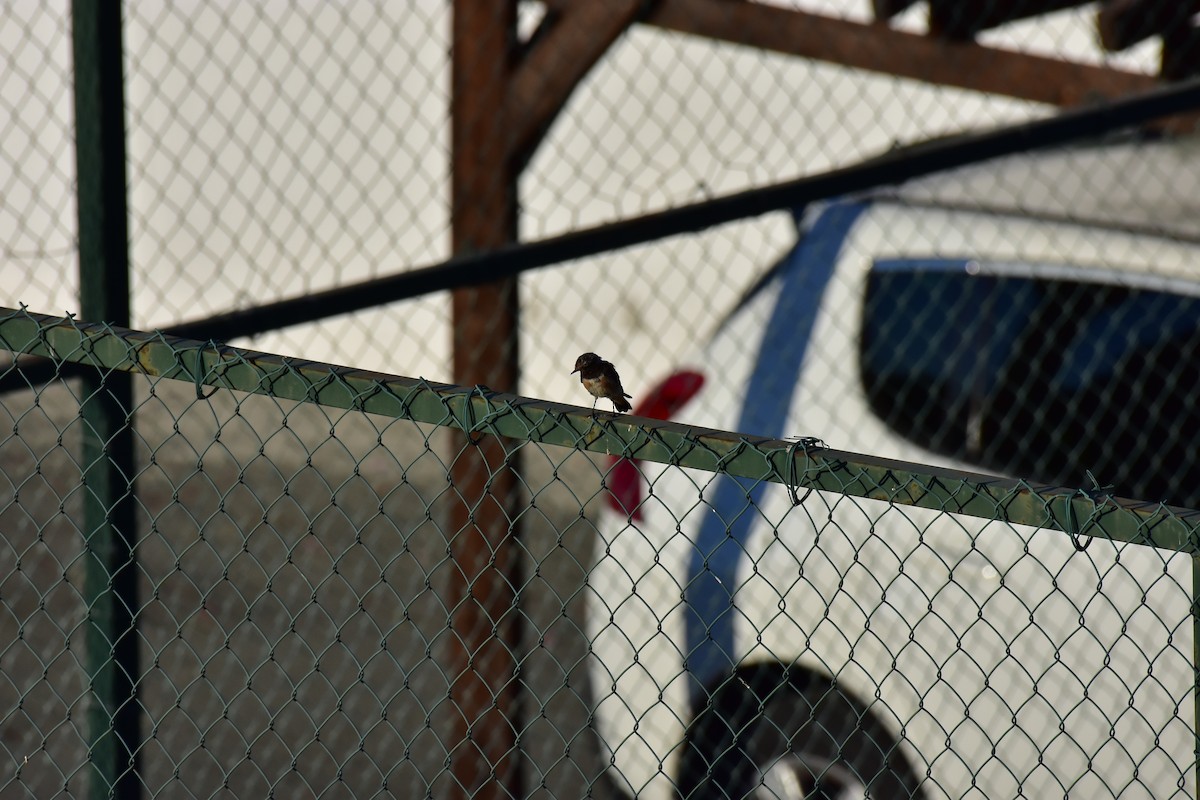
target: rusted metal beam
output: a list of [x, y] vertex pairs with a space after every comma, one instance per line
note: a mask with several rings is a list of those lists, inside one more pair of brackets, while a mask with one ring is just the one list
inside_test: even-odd
[[1163, 35], [1160, 72], [1163, 80], [1174, 81], [1182, 80], [1200, 74], [1200, 28], [1189, 25], [1184, 28], [1169, 32]]
[[[451, 616], [445, 654], [452, 703], [450, 752], [452, 777], [443, 790], [447, 797], [493, 800], [523, 796], [515, 734], [519, 705], [516, 672], [519, 632], [513, 577], [518, 568], [511, 520], [519, 491], [503, 440], [492, 436], [474, 441], [462, 433], [455, 435], [448, 526], [453, 563], [447, 571], [446, 600]], [[453, 251], [457, 256], [493, 249], [515, 242], [517, 232], [516, 176], [507, 150], [504, 100], [516, 52], [516, 0], [453, 0], [451, 218]], [[512, 392], [518, 383], [518, 310], [516, 277], [453, 291], [453, 380], [461, 385], [483, 384]]]
[[886, 21], [906, 10], [917, 2], [917, 0], [872, 0], [872, 8], [875, 19], [881, 21]]
[[580, 81], [635, 19], [646, 4], [641, 0], [606, 0], [602, 2], [571, 0], [550, 0], [546, 16], [523, 54], [509, 82], [506, 103], [508, 126], [508, 152], [519, 167], [525, 163]]
[[[458, 257], [499, 249], [518, 240], [517, 184], [520, 171], [575, 87], [642, 7], [640, 0], [557, 4], [523, 52], [516, 40], [517, 0], [453, 0], [451, 217], [453, 253]], [[452, 629], [446, 641], [453, 705], [452, 782], [445, 791], [453, 797], [487, 800], [524, 796], [516, 731], [521, 729], [517, 673], [521, 633], [516, 587], [520, 585], [516, 515], [519, 493], [517, 446], [504, 438], [475, 436], [456, 434], [449, 516], [453, 562], [446, 587]], [[519, 299], [516, 275], [452, 292], [453, 336], [453, 378], [456, 383], [516, 392], [519, 381]]]
[[1082, 64], [963, 42], [944, 41], [875, 24], [864, 24], [770, 5], [722, 0], [661, 0], [643, 21], [666, 29], [917, 80], [1061, 106], [1072, 106], [1102, 98], [1113, 98], [1152, 88], [1156, 82], [1152, 76], [1111, 68]]
[[1120, 51], [1150, 37], [1184, 29], [1195, 14], [1200, 13], [1200, 0], [1109, 0], [1101, 7], [1097, 22], [1102, 46], [1111, 51]]
[[1060, 10], [1089, 4], [1093, 0], [991, 0], [981, 3], [965, 3], [960, 0], [929, 0], [929, 28], [931, 34], [952, 39], [970, 39], [980, 32], [1015, 20], [1049, 13]]
[[[520, 171], [580, 80], [643, 8], [642, 0], [613, 0], [603, 3], [561, 2], [552, 7], [528, 46], [522, 50], [516, 36], [516, 0], [455, 0], [453, 7], [451, 224], [454, 256], [463, 257], [512, 245], [517, 239], [518, 209], [517, 184]], [[518, 453], [509, 440], [458, 434], [450, 472], [454, 488], [449, 513], [453, 562], [445, 592], [452, 615], [446, 655], [454, 704], [451, 795], [478, 800], [523, 796], [515, 730], [520, 730], [517, 670], [521, 635], [516, 591], [520, 570], [517, 554]], [[454, 382], [515, 392], [519, 381], [519, 302], [517, 277], [509, 276], [452, 292]]]

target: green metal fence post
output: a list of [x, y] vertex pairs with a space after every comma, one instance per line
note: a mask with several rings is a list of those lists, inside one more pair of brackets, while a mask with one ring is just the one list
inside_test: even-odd
[[[85, 372], [80, 388], [83, 435], [84, 533], [86, 540], [86, 666], [91, 694], [87, 720], [92, 797], [132, 798], [141, 795], [137, 763], [140, 736], [136, 687], [139, 671], [134, 621], [138, 609], [136, 564], [134, 560], [135, 522], [132, 488], [133, 460], [131, 380], [127, 372]], [[78, 192], [81, 315], [86, 319], [127, 326], [130, 317], [121, 14], [120, 1], [94, 2], [75, 0], [72, 4]]]
[[1191, 612], [1193, 624], [1193, 709], [1194, 759], [1193, 766], [1196, 781], [1195, 796], [1200, 800], [1200, 553], [1193, 553], [1191, 558], [1192, 566], [1192, 601]]

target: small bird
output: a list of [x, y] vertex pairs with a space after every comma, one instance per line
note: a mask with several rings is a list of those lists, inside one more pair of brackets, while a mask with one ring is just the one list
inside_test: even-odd
[[[631, 404], [624, 398], [631, 398], [624, 391], [618, 374], [611, 363], [602, 359], [594, 353], [588, 352], [579, 356], [571, 373], [579, 372], [581, 382], [585, 389], [598, 400], [603, 397], [611, 400], [617, 412], [627, 412], [631, 410]], [[593, 401], [593, 412], [597, 401]]]

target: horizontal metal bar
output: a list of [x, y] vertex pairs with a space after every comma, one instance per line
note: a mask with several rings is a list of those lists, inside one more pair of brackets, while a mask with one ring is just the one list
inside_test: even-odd
[[[458, 256], [442, 262], [339, 287], [172, 325], [167, 330], [179, 336], [222, 341], [268, 332], [441, 291], [451, 290], [518, 275], [525, 271], [618, 250], [672, 236], [697, 232], [722, 224], [887, 185], [993, 158], [1088, 138], [1200, 107], [1200, 78], [1150, 92], [1069, 111], [1044, 119], [903, 147], [855, 165], [623, 220], [540, 240]], [[22, 370], [24, 381], [16, 381], [12, 372], [0, 376], [0, 394], [59, 377], [49, 364], [32, 363]]]
[[682, 206], [541, 240], [452, 258], [441, 263], [171, 326], [172, 333], [193, 338], [223, 340], [260, 333], [427, 294], [511, 277], [529, 270], [649, 242], [665, 237], [701, 231], [714, 226], [911, 179], [1005, 155], [1009, 155], [1086, 138], [1200, 107], [1200, 78], [1126, 98], [992, 130], [957, 136], [897, 149], [855, 165]]
[[999, 157], [1092, 137], [1168, 115], [1200, 107], [1200, 81], [1196, 79], [1138, 95], [988, 131], [962, 135], [895, 149], [881, 156], [851, 166], [702, 201], [537, 241], [453, 258], [445, 262], [173, 326], [174, 333], [195, 338], [224, 340], [269, 331], [427, 294], [515, 276], [525, 271], [638, 245], [784, 209], [794, 208]]
[[464, 387], [337, 366], [224, 346], [219, 347], [160, 333], [148, 333], [0, 308], [0, 348], [106, 370], [115, 369], [198, 384], [457, 428], [467, 431], [728, 474], [739, 477], [787, 484], [792, 475], [796, 486], [1024, 525], [1153, 546], [1194, 555], [1200, 553], [1200, 511], [1097, 495], [1085, 491], [887, 459], [773, 439], [633, 416], [591, 412], [588, 408], [491, 391], [485, 387]]

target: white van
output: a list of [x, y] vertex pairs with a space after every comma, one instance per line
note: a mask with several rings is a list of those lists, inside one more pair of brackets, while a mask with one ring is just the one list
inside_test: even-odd
[[[1070, 538], [1065, 534], [816, 492], [794, 507], [785, 488], [646, 463], [613, 462], [599, 559], [588, 580], [596, 728], [611, 753], [614, 777], [635, 797], [1194, 798], [1197, 786], [1190, 558], [1150, 547]], [[709, 343], [644, 400], [636, 412], [760, 436], [815, 436], [837, 449], [1086, 488], [1088, 470], [1117, 495], [1198, 507], [1200, 498], [1200, 149], [1195, 140], [1109, 143], [998, 160], [802, 211], [797, 245], [739, 303]]]

